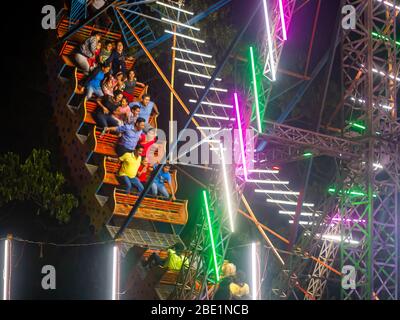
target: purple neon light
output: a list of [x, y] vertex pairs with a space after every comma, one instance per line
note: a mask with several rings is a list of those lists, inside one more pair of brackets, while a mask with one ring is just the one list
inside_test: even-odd
[[281, 22], [282, 28], [283, 40], [287, 41], [287, 33], [285, 19], [283, 4], [283, 0], [279, 0], [279, 6]]
[[362, 219], [363, 220], [357, 219], [349, 219], [351, 218], [343, 219], [338, 217], [334, 217], [333, 219], [332, 217], [332, 221], [342, 221], [346, 222], [361, 223], [366, 223], [366, 220]]
[[243, 131], [241, 121], [241, 113], [240, 115], [238, 96], [236, 92], [234, 94], [235, 106], [237, 125], [238, 123], [239, 137], [240, 148], [242, 159], [244, 176], [246, 181], [247, 181], [248, 176], [246, 159], [245, 152], [244, 144]]

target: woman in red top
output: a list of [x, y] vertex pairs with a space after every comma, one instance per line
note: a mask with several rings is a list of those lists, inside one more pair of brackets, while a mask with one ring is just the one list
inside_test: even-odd
[[142, 158], [141, 164], [138, 170], [137, 176], [141, 183], [144, 184], [147, 182], [147, 179], [150, 173], [148, 160], [144, 157], [145, 158]]
[[98, 42], [97, 45], [96, 50], [93, 56], [94, 57], [88, 58], [89, 67], [91, 72], [97, 65], [97, 64], [101, 50], [101, 42]]
[[138, 144], [140, 144], [144, 148], [142, 153], [141, 156], [143, 157], [147, 157], [147, 153], [150, 148], [154, 143], [158, 141], [158, 137], [156, 135], [152, 140], [146, 141], [147, 137], [145, 133], [144, 133], [142, 134], [141, 135]]

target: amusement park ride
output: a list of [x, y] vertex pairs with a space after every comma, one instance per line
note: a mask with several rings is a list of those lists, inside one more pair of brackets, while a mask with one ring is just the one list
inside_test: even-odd
[[[266, 120], [265, 114], [275, 82], [281, 71], [279, 62], [289, 36], [292, 18], [310, 0], [266, 0], [248, 1], [255, 9], [217, 64], [196, 23], [223, 7], [230, 5], [231, 0], [220, 0], [201, 13], [190, 12], [183, 1], [110, 1], [93, 16], [88, 16], [86, 0], [71, 0], [70, 10], [59, 13], [57, 27], [57, 55], [49, 58], [49, 74], [52, 81], [52, 97], [62, 150], [67, 161], [71, 177], [81, 194], [81, 207], [90, 217], [96, 232], [105, 231], [115, 240], [115, 300], [121, 291], [129, 292], [126, 298], [171, 299], [213, 299], [213, 285], [220, 281], [221, 269], [238, 214], [250, 220], [266, 242], [264, 246], [254, 245], [254, 254], [261, 254], [261, 248], [266, 248], [276, 259], [281, 268], [279, 288], [271, 288], [277, 299], [302, 298], [311, 300], [323, 299], [329, 276], [336, 277], [339, 282], [346, 278], [348, 269], [355, 277], [350, 285], [342, 285], [341, 299], [399, 299], [400, 127], [397, 116], [400, 57], [397, 35], [400, 7], [389, 1], [373, 0], [342, 0], [342, 6], [349, 5], [355, 9], [356, 29], [343, 29], [339, 18], [330, 50], [309, 75], [308, 71], [321, 0], [316, 0], [317, 6], [305, 75], [287, 74], [302, 79], [297, 92], [283, 113], [276, 121]], [[170, 90], [171, 94], [168, 151], [140, 194], [127, 195], [119, 189], [116, 175], [119, 165], [114, 149], [118, 136], [99, 132], [92, 117], [96, 104], [84, 98], [78, 88], [83, 75], [75, 66], [71, 56], [76, 46], [97, 30], [108, 40], [123, 40], [127, 47], [136, 49], [135, 61], [127, 62], [131, 68], [139, 57], [146, 57]], [[186, 249], [189, 266], [178, 273], [157, 269], [143, 277], [137, 258], [126, 281], [119, 278], [119, 263], [130, 253], [138, 257], [156, 252], [163, 255], [168, 247], [181, 240], [180, 235], [189, 215], [187, 200], [168, 201], [153, 198], [147, 195], [154, 177], [162, 168], [166, 160], [179, 164], [179, 158], [172, 158], [180, 137], [173, 137], [175, 113], [183, 111], [188, 117], [179, 129], [194, 124], [203, 139], [195, 148], [207, 143], [221, 164], [211, 165], [210, 185], [203, 185], [202, 200], [192, 238]], [[337, 52], [341, 55], [343, 87], [341, 100], [324, 131], [320, 120], [315, 131], [293, 127], [283, 123], [322, 68], [327, 65], [329, 70], [326, 88], [329, 84], [334, 59]], [[224, 87], [221, 72], [256, 15], [262, 15], [264, 24], [256, 45], [249, 48], [249, 64], [252, 76], [247, 92], [232, 92]], [[321, 156], [334, 158], [337, 165], [337, 178], [326, 197], [320, 204], [304, 202], [313, 158]], [[243, 191], [247, 185], [254, 193], [266, 195], [267, 204], [277, 206], [280, 214], [289, 217], [290, 238], [286, 239], [258, 221], [248, 194]], [[285, 163], [309, 160], [305, 183], [301, 190], [291, 190], [289, 181], [280, 179], [279, 170]], [[238, 131], [237, 145], [241, 159], [239, 165], [228, 164], [221, 136], [232, 130]], [[171, 74], [167, 75], [152, 56], [151, 49], [169, 41], [172, 49]], [[95, 20], [105, 12], [114, 14], [113, 23], [107, 29], [95, 25]], [[352, 119], [336, 132], [329, 126], [343, 115]], [[148, 90], [148, 86], [136, 86], [134, 98], [139, 99]], [[256, 288], [252, 290], [254, 299], [261, 299], [260, 285], [255, 282]], [[260, 145], [268, 146], [250, 158], [251, 148]], [[163, 34], [154, 33], [154, 23], [165, 30]], [[290, 254], [284, 255], [276, 246], [283, 244]], [[178, 189], [176, 176], [179, 170], [173, 173], [173, 188]], [[157, 127], [157, 113], [150, 120], [153, 127]], [[158, 141], [157, 148], [164, 150], [167, 142]], [[309, 272], [307, 280], [297, 276]], [[324, 112], [326, 91], [320, 114]], [[177, 73], [184, 82], [174, 80]], [[183, 97], [181, 91], [190, 92]]]

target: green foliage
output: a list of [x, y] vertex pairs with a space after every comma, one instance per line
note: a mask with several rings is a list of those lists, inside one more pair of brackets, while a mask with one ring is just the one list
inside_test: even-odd
[[50, 156], [50, 152], [46, 150], [38, 150], [34, 149], [27, 159], [23, 163], [18, 155], [10, 152], [0, 156], [0, 207], [12, 201], [31, 201], [38, 206], [38, 214], [44, 211], [55, 217], [60, 223], [65, 223], [69, 221], [70, 217], [70, 213], [73, 208], [77, 207], [78, 203], [77, 199], [71, 194], [63, 193], [63, 187], [65, 180], [64, 176], [60, 172], [51, 172]]

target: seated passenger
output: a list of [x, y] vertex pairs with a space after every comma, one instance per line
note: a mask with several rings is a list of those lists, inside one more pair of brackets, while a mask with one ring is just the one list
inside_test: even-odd
[[[170, 195], [167, 190], [165, 186], [165, 182], [167, 182], [170, 188], [172, 193], [171, 200], [176, 200], [173, 187], [172, 185], [172, 181], [170, 173], [170, 166], [167, 162], [167, 164], [165, 164], [163, 168], [156, 177], [151, 187], [153, 196], [157, 196], [160, 193], [162, 196], [168, 199], [170, 198]], [[154, 169], [156, 169], [158, 165], [154, 165]]]
[[250, 291], [249, 286], [245, 281], [245, 277], [243, 272], [239, 270], [233, 278], [233, 281], [229, 284], [230, 298], [232, 300], [248, 300]]
[[104, 94], [101, 87], [101, 83], [104, 79], [105, 75], [110, 71], [110, 66], [108, 65], [103, 65], [94, 70], [87, 80], [87, 86], [86, 84], [87, 92], [87, 96], [86, 94], [87, 99], [91, 99], [94, 93], [97, 97], [102, 97]]
[[138, 143], [142, 146], [143, 146], [143, 151], [141, 155], [143, 157], [147, 157], [148, 150], [149, 150], [154, 143], [158, 141], [158, 137], [156, 136], [153, 138], [149, 140], [147, 140], [148, 136], [144, 133], [143, 133], [140, 138]]
[[140, 107], [140, 112], [139, 117], [143, 118], [146, 122], [146, 126], [145, 127], [144, 132], [149, 132], [152, 128], [149, 123], [149, 120], [153, 110], [153, 108], [156, 113], [158, 113], [158, 109], [154, 102], [150, 101], [150, 95], [146, 94], [144, 94], [141, 102], [134, 102], [129, 104], [130, 108], [136, 105]]
[[101, 63], [105, 63], [105, 62], [110, 56], [112, 52], [113, 47], [112, 42], [108, 41], [107, 41], [104, 48], [102, 48], [99, 57], [99, 62]]
[[117, 90], [113, 96], [104, 96], [97, 99], [97, 105], [98, 105], [96, 110], [95, 117], [97, 125], [101, 128], [105, 128], [109, 126], [118, 126], [120, 122], [119, 121], [114, 114], [117, 109], [118, 108], [123, 97], [122, 93]]
[[137, 145], [134, 151], [129, 153], [126, 153], [119, 158], [122, 163], [118, 176], [119, 179], [125, 187], [126, 192], [128, 195], [134, 186], [140, 193], [144, 188], [142, 184], [137, 176], [139, 167], [142, 159], [140, 155], [143, 151], [143, 146]]
[[124, 45], [122, 41], [118, 41], [116, 45], [116, 47], [112, 52], [109, 58], [107, 59], [107, 63], [111, 63], [112, 65], [112, 74], [115, 75], [119, 72], [122, 71], [124, 75], [127, 71], [126, 66], [126, 62], [127, 58], [129, 60], [134, 59], [131, 57], [127, 57], [124, 51]]
[[99, 57], [101, 49], [101, 42], [98, 42], [97, 45], [96, 50], [94, 56], [88, 59], [89, 64], [89, 68], [91, 72], [92, 71], [96, 68], [99, 61]]
[[120, 126], [105, 128], [105, 132], [114, 132], [122, 134], [116, 147], [116, 152], [119, 157], [128, 152], [133, 152], [137, 145], [144, 128], [145, 122], [143, 118], [138, 118], [135, 125], [128, 124]]
[[126, 80], [125, 81], [125, 85], [124, 96], [128, 99], [129, 103], [132, 103], [134, 100], [134, 91], [137, 84], [144, 86], [144, 84], [139, 82], [137, 82], [137, 80], [135, 72], [132, 68], [128, 73], [128, 76]]
[[189, 262], [187, 258], [183, 255], [184, 245], [179, 242], [174, 245], [168, 249], [168, 255], [166, 259], [162, 259], [162, 258], [154, 252], [146, 261], [142, 263], [145, 266], [151, 267], [156, 266], [161, 266], [171, 271], [180, 271], [183, 265], [187, 268], [189, 268]]
[[77, 66], [81, 69], [85, 75], [88, 75], [90, 70], [90, 65], [88, 59], [93, 58], [95, 55], [97, 49], [97, 45], [101, 38], [101, 34], [97, 32], [92, 36], [85, 41], [79, 48], [78, 52], [75, 55], [75, 60], [77, 64]]
[[118, 72], [115, 77], [116, 81], [116, 86], [115, 84], [114, 90], [120, 90], [118, 91], [124, 92], [125, 88], [125, 77], [123, 73], [122, 72]]
[[232, 263], [228, 262], [230, 261], [225, 260], [221, 270], [222, 271], [221, 280], [218, 285], [216, 289], [217, 290], [215, 294], [213, 299], [216, 300], [231, 300], [230, 286], [233, 281], [233, 278], [236, 274], [236, 266]]
[[133, 106], [131, 109], [131, 111], [130, 116], [128, 120], [128, 124], [134, 124], [137, 120], [139, 118], [140, 108], [139, 106]]
[[138, 175], [139, 180], [142, 184], [146, 184], [150, 172], [148, 159], [142, 156], [142, 161], [140, 167], [139, 166], [137, 177]]
[[108, 74], [103, 81], [102, 86], [102, 90], [104, 94], [104, 95], [113, 96], [115, 91], [114, 89], [117, 83], [115, 78], [110, 74]]
[[130, 115], [131, 111], [129, 107], [127, 99], [124, 97], [123, 97], [120, 105], [115, 112], [115, 116], [121, 121], [121, 124], [127, 124], [129, 119], [130, 119]]

